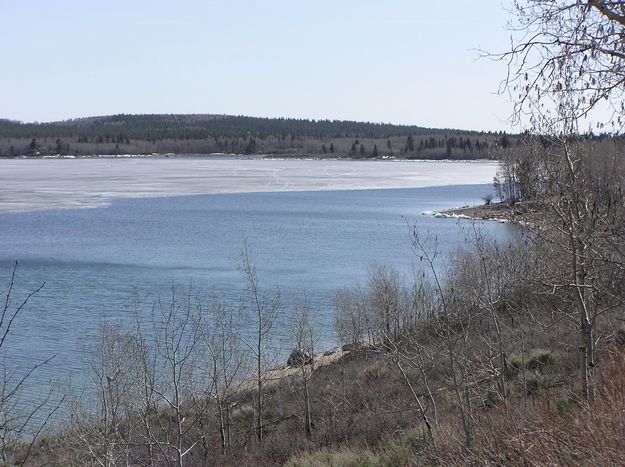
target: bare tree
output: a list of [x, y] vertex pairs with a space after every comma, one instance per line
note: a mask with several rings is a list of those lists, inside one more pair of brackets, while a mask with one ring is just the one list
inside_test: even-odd
[[542, 239], [551, 248], [545, 248], [546, 254], [560, 258], [561, 267], [551, 280], [543, 280], [563, 301], [559, 311], [576, 323], [579, 334], [580, 368], [583, 396], [592, 399], [594, 394], [595, 349], [598, 338], [599, 317], [623, 303], [618, 284], [622, 283], [625, 259], [619, 221], [623, 215], [621, 204], [613, 202], [621, 196], [623, 186], [596, 186], [586, 168], [588, 153], [578, 140], [561, 139], [544, 153], [550, 160], [550, 179], [554, 189], [554, 196], [548, 200], [547, 206], [553, 217], [542, 232]]
[[145, 464], [151, 466], [156, 458], [155, 448], [160, 447], [159, 439], [156, 429], [154, 419], [158, 416], [157, 395], [155, 391], [157, 380], [160, 376], [158, 369], [156, 353], [146, 335], [140, 312], [138, 313], [136, 327], [133, 334], [134, 338], [127, 358], [132, 359], [131, 372], [131, 377], [134, 383], [135, 391], [129, 423], [136, 423], [140, 425], [137, 429], [138, 438], [142, 440], [146, 448], [144, 459]]
[[[426, 289], [433, 292], [431, 288], [423, 287], [424, 276], [420, 275], [415, 276], [415, 285], [411, 288], [412, 296], [408, 298], [408, 291], [403, 287], [399, 287], [399, 276], [397, 272], [393, 272], [389, 277], [387, 270], [378, 268], [370, 278], [370, 298], [373, 303], [372, 307], [384, 310], [393, 310], [381, 313], [382, 318], [395, 315], [394, 326], [388, 326], [388, 319], [379, 320], [374, 324], [377, 338], [375, 347], [382, 352], [385, 358], [396, 368], [409, 391], [410, 396], [416, 404], [416, 410], [427, 430], [428, 436], [435, 449], [434, 425], [437, 421], [437, 407], [433, 392], [430, 386], [424, 363], [423, 355], [424, 343], [420, 341], [421, 334], [415, 335], [415, 331], [420, 325], [429, 324], [424, 321], [419, 322], [422, 316], [418, 311], [424, 306], [432, 306], [432, 301], [426, 299], [423, 293]], [[409, 377], [408, 367], [416, 369], [421, 376], [421, 383], [428, 395], [434, 419], [433, 424], [416, 382]], [[433, 316], [428, 313], [424, 313], [423, 318]], [[408, 308], [407, 303], [412, 303], [413, 307]]]
[[[7, 358], [7, 343], [14, 337], [15, 329], [20, 317], [26, 310], [31, 298], [40, 292], [45, 284], [40, 285], [15, 304], [13, 303], [15, 290], [18, 262], [13, 267], [7, 287], [3, 293], [4, 297], [0, 306], [0, 434], [0, 460], [3, 465], [27, 462], [33, 447], [42, 431], [47, 427], [49, 422], [64, 401], [64, 396], [54, 402], [54, 392], [52, 388], [42, 391], [42, 395], [39, 400], [27, 400], [23, 395], [24, 391], [31, 382], [34, 374], [54, 358], [53, 356], [39, 362], [28, 368], [18, 368]], [[23, 451], [19, 458], [15, 458], [19, 447]]]
[[409, 330], [411, 318], [407, 305], [407, 292], [401, 281], [399, 274], [396, 270], [388, 267], [378, 265], [370, 272], [369, 279], [369, 300], [374, 319], [377, 321], [375, 328], [383, 331], [382, 337], [395, 340], [399, 339], [401, 332]]
[[335, 328], [340, 342], [351, 347], [356, 347], [366, 342], [370, 344], [374, 342], [374, 331], [369, 303], [365, 293], [359, 286], [353, 289], [343, 289], [336, 293], [335, 300]]
[[[166, 437], [160, 444], [174, 451], [174, 464], [180, 467], [184, 464], [184, 459], [203, 439], [203, 433], [198, 434], [196, 428], [199, 424], [198, 416], [203, 415], [210, 400], [210, 390], [212, 386], [201, 379], [197, 380], [198, 352], [201, 341], [201, 328], [198, 324], [202, 311], [198, 298], [194, 296], [190, 287], [181, 300], [177, 295], [173, 286], [170, 302], [164, 304], [159, 300], [154, 307], [152, 320], [154, 329], [155, 343], [158, 364], [163, 366], [162, 379], [156, 379], [154, 387], [148, 388], [158, 396], [157, 401], [165, 407], [170, 414], [169, 423], [163, 423], [162, 417], [158, 417], [159, 427]], [[193, 394], [196, 387], [200, 387], [201, 395]]]
[[452, 291], [446, 291], [440, 277], [440, 256], [437, 239], [430, 236], [429, 231], [425, 236], [419, 233], [416, 224], [411, 228], [411, 237], [413, 253], [425, 266], [432, 279], [437, 297], [439, 313], [436, 318], [440, 325], [442, 337], [446, 345], [448, 370], [451, 377], [451, 385], [456, 407], [462, 424], [466, 446], [470, 448], [473, 444], [473, 409], [470, 395], [468, 367], [469, 322], [454, 312], [454, 299]]
[[313, 425], [310, 389], [310, 382], [315, 369], [315, 347], [318, 337], [311, 320], [309, 308], [305, 300], [295, 305], [295, 312], [292, 332], [294, 343], [294, 349], [289, 359], [289, 363], [298, 367], [300, 375], [299, 375], [302, 391], [302, 401], [304, 417], [304, 431], [306, 436], [310, 437], [312, 433]]
[[[416, 368], [420, 371], [424, 387], [426, 388], [434, 416], [434, 422], [437, 422], [436, 402], [429, 384], [429, 379], [425, 372], [423, 361], [422, 346], [418, 343], [413, 341], [414, 347], [410, 349], [410, 344], [406, 342], [399, 342], [393, 339], [386, 339], [382, 345], [385, 357], [395, 366], [409, 390], [410, 395], [416, 404], [418, 413], [427, 430], [428, 436], [436, 450], [436, 440], [434, 436], [434, 427], [424, 403], [414, 384], [405, 368], [406, 364]], [[414, 354], [410, 350], [417, 350]]]
[[[190, 289], [181, 297], [172, 285], [170, 301], [164, 302], [159, 300], [154, 304], [146, 326], [141, 311], [137, 315], [136, 328], [102, 323], [98, 343], [86, 352], [90, 357], [88, 361], [93, 381], [94, 397], [88, 391], [85, 403], [74, 401], [70, 408], [71, 420], [67, 429], [62, 432], [62, 436], [79, 463], [89, 459], [92, 463], [105, 467], [122, 464], [133, 465], [140, 461], [144, 466], [165, 463], [180, 466], [184, 465], [186, 457], [204, 440], [204, 432], [201, 428], [210, 400], [212, 384], [199, 370], [200, 344], [202, 312], [199, 300]], [[208, 449], [204, 460], [208, 462]]]
[[[135, 436], [136, 394], [135, 356], [136, 336], [131, 332], [127, 332], [121, 324], [107, 323], [103, 321], [100, 325], [98, 338], [90, 339], [83, 349], [84, 362], [89, 371], [88, 383], [82, 394], [71, 397], [68, 406], [69, 419], [59, 436], [67, 447], [66, 454], [72, 456], [76, 462], [89, 462], [93, 465], [107, 466], [130, 465], [136, 454], [137, 440]], [[147, 461], [151, 462], [152, 457], [148, 456]]]
[[[623, 127], [624, 103], [625, 65], [625, 5], [622, 1], [604, 0], [555, 0], [551, 1], [535, 0], [514, 0], [512, 12], [515, 17], [509, 28], [513, 31], [511, 50], [493, 56], [508, 61], [508, 75], [503, 84], [516, 102], [515, 115], [517, 122], [525, 114], [546, 113], [551, 119], [560, 120], [561, 97], [565, 95], [573, 103], [575, 119], [586, 117], [595, 109], [606, 104], [613, 114], [608, 118], [616, 130]], [[599, 127], [607, 123], [600, 118]]]
[[506, 377], [508, 372], [507, 352], [498, 310], [503, 304], [505, 299], [504, 295], [506, 288], [502, 282], [503, 277], [495, 273], [499, 252], [488, 243], [484, 233], [474, 221], [470, 227], [469, 231], [465, 236], [465, 240], [472, 248], [471, 255], [466, 255], [470, 260], [468, 265], [466, 261], [456, 261], [464, 270], [470, 283], [467, 289], [472, 291], [472, 297], [477, 309], [487, 315], [495, 332], [494, 343], [489, 343], [489, 347], [495, 347], [497, 355], [498, 368], [493, 368], [494, 379], [498, 381], [500, 394], [505, 401], [507, 397]]
[[217, 303], [210, 307], [208, 311], [208, 320], [204, 321], [203, 332], [202, 336], [204, 345], [208, 352], [208, 361], [207, 372], [213, 385], [213, 394], [215, 399], [218, 428], [222, 454], [229, 454], [232, 443], [231, 425], [232, 421], [232, 410], [235, 404], [234, 398], [245, 371], [245, 357], [242, 346], [239, 325], [235, 318], [234, 312], [225, 305]]
[[98, 343], [92, 353], [92, 359], [88, 362], [97, 396], [99, 414], [96, 419], [90, 420], [92, 437], [85, 440], [85, 444], [96, 461], [106, 467], [118, 464], [120, 459], [127, 457], [127, 437], [123, 426], [127, 421], [129, 413], [133, 383], [130, 377], [130, 366], [133, 362], [128, 358], [131, 354], [132, 336], [123, 332], [119, 326], [101, 323]]
[[[546, 252], [557, 267], [552, 276], [543, 278], [541, 285], [559, 300], [558, 311], [575, 323], [579, 341], [582, 394], [591, 400], [594, 393], [595, 346], [598, 340], [598, 324], [601, 317], [622, 302], [615, 284], [621, 280], [623, 267], [622, 240], [618, 219], [622, 218], [620, 204], [614, 202], [622, 191], [623, 184], [602, 183], [607, 177], [597, 177], [596, 168], [591, 166], [592, 140], [584, 141], [580, 136], [580, 127], [587, 121], [602, 129], [607, 122], [616, 132], [623, 129], [625, 110], [625, 3], [620, 1], [598, 0], [575, 1], [569, 0], [519, 0], [514, 3], [513, 42], [510, 50], [495, 56], [508, 61], [509, 73], [502, 86], [513, 95], [516, 104], [514, 117], [518, 123], [528, 114], [533, 131], [538, 134], [528, 146], [528, 154], [537, 154], [544, 167], [542, 175], [543, 186], [533, 194], [541, 197], [548, 216], [540, 234]], [[607, 116], [597, 114], [608, 109]]]
[[255, 363], [256, 392], [255, 423], [256, 435], [259, 442], [263, 442], [264, 420], [264, 393], [265, 371], [268, 367], [268, 362], [271, 353], [268, 347], [271, 342], [271, 332], [278, 315], [280, 299], [279, 292], [272, 296], [266, 296], [260, 287], [257, 273], [247, 241], [245, 239], [241, 252], [241, 261], [240, 268], [247, 282], [248, 290], [251, 303], [251, 311], [254, 329], [253, 337], [243, 339], [246, 346], [250, 351]]

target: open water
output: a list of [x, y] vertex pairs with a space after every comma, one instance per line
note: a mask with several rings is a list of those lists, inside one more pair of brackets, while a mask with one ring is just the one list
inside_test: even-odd
[[[388, 264], [409, 275], [418, 265], [410, 246], [409, 226], [416, 222], [418, 230], [435, 235], [444, 251], [452, 252], [463, 244], [464, 234], [456, 220], [423, 216], [423, 212], [479, 203], [481, 197], [492, 189], [484, 180], [492, 177], [493, 167], [486, 164], [482, 170], [491, 171], [474, 185], [457, 185], [451, 176], [451, 186], [379, 189], [307, 191], [281, 191], [201, 194], [159, 197], [157, 190], [148, 197], [122, 197], [118, 192], [93, 209], [72, 209], [62, 203], [42, 206], [41, 198], [25, 212], [0, 213], [0, 291], [6, 287], [14, 261], [19, 261], [12, 299], [15, 305], [30, 291], [45, 282], [43, 290], [33, 297], [14, 324], [2, 353], [6, 363], [19, 371], [56, 354], [52, 361], [37, 372], [35, 381], [57, 380], [83, 382], [85, 369], [82, 357], [85, 346], [93, 345], [101, 321], [134, 322], [135, 303], [148, 308], [159, 297], [167, 299], [172, 287], [192, 287], [195, 292], [236, 305], [247, 290], [239, 265], [242, 244], [246, 238], [264, 291], [281, 291], [283, 314], [288, 314], [293, 298], [305, 298], [321, 334], [320, 347], [329, 347], [337, 343], [333, 330], [335, 293], [341, 288], [365, 283], [373, 264]], [[509, 226], [490, 222], [482, 224], [485, 231], [503, 239]], [[276, 339], [287, 341], [286, 329], [276, 326]], [[384, 181], [384, 170], [376, 170], [367, 176]], [[45, 192], [52, 199], [59, 199], [58, 189]], [[439, 163], [440, 171], [450, 167]], [[26, 185], [24, 191], [36, 192]]]

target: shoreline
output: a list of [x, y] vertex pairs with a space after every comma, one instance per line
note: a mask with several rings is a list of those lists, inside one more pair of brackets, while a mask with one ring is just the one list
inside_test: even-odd
[[63, 160], [86, 159], [150, 159], [183, 158], [216, 159], [223, 158], [237, 160], [304, 160], [339, 161], [343, 160], [350, 161], [397, 161], [408, 162], [412, 161], [417, 162], [423, 161], [432, 162], [486, 162], [499, 163], [497, 159], [489, 158], [459, 159], [437, 158], [412, 158], [396, 156], [387, 156], [360, 158], [360, 157], [324, 155], [318, 154], [305, 155], [301, 154], [277, 154], [273, 153], [253, 154], [213, 153], [204, 154], [158, 153], [152, 153], [148, 154], [96, 154], [74, 155], [28, 155], [0, 156], [0, 160]]
[[504, 202], [500, 202], [475, 206], [465, 206], [432, 212], [422, 213], [428, 215], [439, 218], [446, 218], [487, 221], [495, 221], [501, 223], [513, 223], [523, 225], [536, 224], [540, 216], [541, 211], [535, 203], [531, 203], [519, 202], [512, 206]]
[[[315, 352], [312, 356], [311, 362], [304, 365], [305, 369], [314, 371], [322, 367], [328, 366], [338, 362], [343, 358], [353, 352], [353, 350], [346, 350], [341, 346], [336, 346], [328, 350]], [[273, 386], [289, 378], [299, 375], [302, 370], [302, 365], [290, 365], [287, 363], [283, 363], [270, 368], [265, 369], [262, 374], [263, 383], [267, 386]], [[257, 382], [257, 376], [253, 375], [245, 378], [237, 389], [242, 392], [254, 390]]]

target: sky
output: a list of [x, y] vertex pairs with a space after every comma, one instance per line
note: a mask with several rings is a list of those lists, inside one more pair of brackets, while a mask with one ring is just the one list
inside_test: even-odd
[[478, 57], [481, 49], [500, 53], [509, 43], [507, 4], [499, 0], [431, 2], [411, 0], [183, 0], [171, 1], [0, 0], [2, 71], [0, 75], [0, 118], [43, 122], [88, 116], [127, 113], [199, 113], [322, 119], [337, 119], [419, 125], [427, 127], [484, 130], [513, 130], [508, 120], [513, 108], [507, 96], [496, 93], [507, 69], [504, 63]]

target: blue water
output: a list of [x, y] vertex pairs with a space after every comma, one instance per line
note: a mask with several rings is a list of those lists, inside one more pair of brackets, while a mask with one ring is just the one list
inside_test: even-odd
[[[41, 380], [49, 379], [80, 380], [85, 377], [81, 353], [97, 334], [101, 320], [132, 321], [136, 302], [148, 307], [159, 297], [167, 298], [172, 285], [192, 288], [201, 294], [236, 304], [245, 292], [245, 283], [238, 269], [241, 248], [246, 237], [258, 272], [261, 287], [270, 292], [279, 289], [285, 315], [292, 306], [292, 297], [305, 297], [321, 333], [320, 346], [328, 347], [336, 343], [333, 331], [334, 295], [339, 288], [366, 282], [369, 269], [376, 263], [388, 264], [408, 274], [415, 265], [410, 247], [409, 225], [417, 222], [418, 229], [436, 235], [445, 251], [452, 251], [463, 243], [463, 234], [455, 220], [423, 216], [421, 212], [478, 203], [482, 195], [491, 189], [486, 185], [433, 188], [377, 190], [233, 194], [116, 200], [109, 207], [94, 209], [70, 209], [0, 215], [0, 291], [5, 288], [13, 262], [19, 261], [14, 301], [45, 281], [45, 287], [33, 299], [16, 322], [6, 353], [7, 361], [22, 369], [52, 355], [57, 357], [36, 376]], [[497, 237], [505, 236], [508, 226], [495, 223], [484, 223], [484, 229]], [[286, 331], [278, 325], [275, 335], [286, 340]]]

